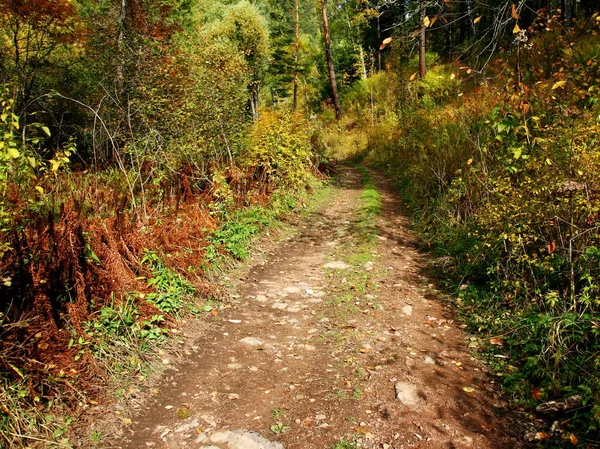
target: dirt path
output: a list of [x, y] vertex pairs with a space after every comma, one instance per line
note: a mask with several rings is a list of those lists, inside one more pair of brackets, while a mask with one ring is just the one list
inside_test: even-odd
[[307, 218], [296, 236], [273, 250], [268, 259], [250, 268], [233, 293], [230, 301], [189, 344], [187, 362], [169, 370], [152, 398], [125, 429], [125, 438], [113, 447], [132, 448], [256, 449], [365, 448], [502, 448], [518, 446], [506, 429], [510, 427], [502, 415], [503, 404], [498, 398], [493, 376], [472, 358], [468, 348], [469, 339], [458, 326], [449, 310], [432, 296], [430, 283], [420, 274], [423, 257], [413, 247], [414, 240], [391, 192], [378, 180], [384, 212], [377, 220], [377, 236], [371, 242], [365, 241], [356, 213], [361, 197], [360, 175], [347, 168], [343, 184], [326, 207]]

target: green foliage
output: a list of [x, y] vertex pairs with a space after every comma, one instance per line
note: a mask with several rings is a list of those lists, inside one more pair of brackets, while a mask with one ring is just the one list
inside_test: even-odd
[[146, 250], [141, 260], [142, 264], [150, 268], [152, 275], [148, 281], [148, 286], [157, 290], [157, 293], [151, 293], [146, 296], [147, 301], [153, 304], [163, 312], [171, 314], [176, 314], [183, 308], [185, 299], [195, 293], [196, 289], [179, 274], [175, 273], [166, 266], [156, 252], [150, 250]]

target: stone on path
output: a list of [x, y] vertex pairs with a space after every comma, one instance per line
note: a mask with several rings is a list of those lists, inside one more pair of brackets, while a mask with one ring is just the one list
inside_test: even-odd
[[418, 395], [416, 385], [406, 382], [397, 382], [395, 385], [396, 399], [405, 405], [415, 406], [419, 404], [421, 401]]
[[323, 268], [336, 269], [347, 269], [351, 267], [343, 261], [334, 261], [332, 262], [326, 263], [323, 267]]
[[413, 307], [412, 305], [406, 305], [401, 308], [402, 313], [407, 316], [411, 316], [412, 315]]
[[263, 341], [255, 337], [246, 337], [242, 339], [241, 338], [240, 342], [246, 344], [250, 346], [259, 346], [263, 345]]
[[207, 449], [215, 447], [219, 449], [284, 449], [284, 447], [281, 443], [275, 442], [271, 442], [255, 432], [243, 430], [235, 430], [231, 431], [222, 431], [212, 434], [207, 440], [208, 443], [220, 446], [201, 446], [200, 449]]

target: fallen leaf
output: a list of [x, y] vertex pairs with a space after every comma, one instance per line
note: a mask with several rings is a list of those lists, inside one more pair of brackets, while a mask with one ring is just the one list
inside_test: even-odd
[[555, 90], [565, 85], [566, 83], [567, 82], [563, 80], [555, 83], [554, 84], [552, 87], [552, 90]]
[[513, 34], [516, 34], [520, 32], [521, 30], [517, 23], [513, 29]]
[[371, 351], [367, 348], [361, 348], [359, 351], [359, 352], [364, 353], [365, 353], [365, 354], [370, 352]]
[[543, 395], [542, 391], [538, 388], [533, 388], [531, 392], [531, 395], [534, 400], [541, 400], [543, 396]]
[[490, 339], [490, 344], [502, 347], [504, 346], [504, 340], [501, 338], [496, 337]]
[[481, 18], [482, 20], [482, 15], [478, 16], [478, 17], [474, 19], [473, 23], [475, 24], [479, 22], [480, 22]]
[[131, 419], [127, 418], [123, 418], [122, 420], [122, 424], [125, 425], [131, 425], [132, 423]]
[[371, 434], [373, 433], [373, 429], [371, 427], [367, 426], [358, 426], [360, 427], [355, 427], [354, 430], [356, 432], [364, 435]]
[[475, 388], [467, 386], [465, 387], [463, 387], [463, 391], [468, 392], [466, 393], [471, 393], [475, 391]]
[[575, 435], [571, 433], [569, 437], [569, 441], [574, 445], [578, 444], [579, 440], [578, 439]]
[[220, 313], [215, 309], [214, 309], [210, 311], [211, 315], [216, 316]]

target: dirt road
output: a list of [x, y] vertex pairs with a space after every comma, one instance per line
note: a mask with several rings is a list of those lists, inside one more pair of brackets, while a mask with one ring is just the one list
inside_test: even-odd
[[175, 365], [166, 372], [159, 387], [124, 429], [124, 437], [111, 447], [134, 448], [254, 449], [447, 448], [509, 448], [518, 446], [504, 417], [508, 414], [493, 381], [497, 378], [471, 356], [468, 338], [445, 305], [437, 301], [430, 281], [421, 274], [425, 257], [414, 249], [415, 240], [392, 192], [376, 177], [384, 210], [375, 220], [375, 236], [369, 240], [357, 216], [362, 203], [360, 174], [351, 169], [344, 169], [343, 179], [324, 208], [306, 218], [294, 236], [271, 250], [267, 258], [257, 259], [232, 290], [224, 308], [207, 323], [188, 333], [187, 362]]

